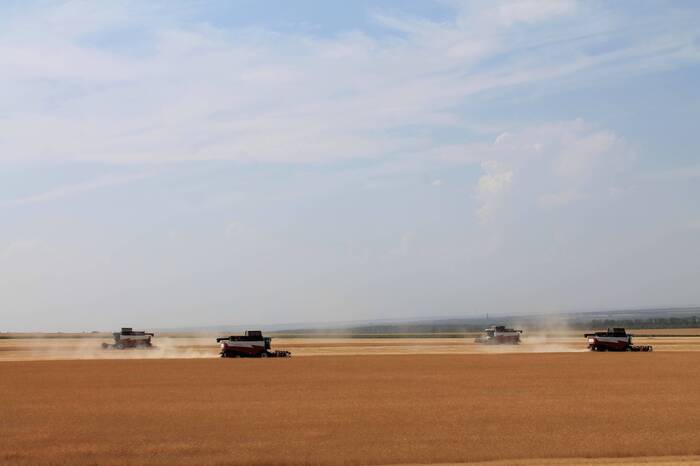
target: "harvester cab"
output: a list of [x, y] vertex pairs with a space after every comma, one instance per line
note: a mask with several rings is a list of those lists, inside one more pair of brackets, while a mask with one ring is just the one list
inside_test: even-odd
[[608, 328], [607, 331], [602, 331], [593, 333], [583, 334], [587, 339], [588, 349], [592, 351], [625, 351], [648, 352], [653, 350], [652, 346], [646, 345], [633, 345], [632, 340], [633, 335], [627, 333], [624, 328]]
[[271, 351], [271, 337], [264, 337], [261, 331], [257, 330], [248, 330], [241, 336], [218, 337], [216, 340], [221, 346], [220, 356], [223, 358], [240, 357], [287, 357], [291, 356], [291, 352], [281, 350], [275, 351]]
[[134, 331], [133, 328], [125, 327], [119, 332], [113, 333], [114, 343], [112, 344], [103, 343], [102, 346], [105, 349], [128, 349], [139, 348], [144, 349], [153, 347], [151, 340], [155, 333], [151, 333], [143, 331]]

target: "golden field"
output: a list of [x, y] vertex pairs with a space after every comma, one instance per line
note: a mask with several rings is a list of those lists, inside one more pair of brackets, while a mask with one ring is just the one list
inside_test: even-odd
[[[658, 351], [651, 353], [591, 353], [587, 352], [476, 354], [412, 354], [323, 357], [294, 357], [290, 359], [168, 359], [17, 361], [0, 362], [0, 464], [77, 464], [401, 464], [456, 463], [494, 461], [498, 464], [583, 464], [598, 460], [607, 464], [653, 462], [657, 464], [696, 464], [700, 458], [700, 351]], [[286, 347], [311, 343], [291, 339]], [[370, 348], [380, 342], [364, 342]], [[291, 351], [304, 353], [299, 345]]]

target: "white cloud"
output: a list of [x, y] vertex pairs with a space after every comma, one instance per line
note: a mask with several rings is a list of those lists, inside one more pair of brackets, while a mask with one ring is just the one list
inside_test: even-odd
[[[621, 146], [625, 144], [610, 131], [596, 131], [585, 134], [578, 128], [572, 136], [567, 135], [556, 141], [560, 146], [561, 153], [554, 162], [554, 168], [556, 173], [563, 176], [578, 176], [590, 173], [598, 158], [611, 151], [616, 145]], [[577, 126], [580, 126], [580, 122], [577, 122]]]
[[464, 144], [458, 149], [454, 148], [446, 155], [445, 160], [469, 163], [479, 160], [485, 174], [480, 177], [475, 188], [478, 203], [477, 215], [480, 220], [491, 219], [501, 203], [502, 195], [509, 189], [514, 177], [518, 177], [519, 200], [528, 195], [542, 207], [556, 207], [587, 198], [598, 175], [604, 178], [625, 164], [632, 152], [624, 140], [611, 131], [593, 126], [580, 119], [570, 121], [555, 122], [531, 126], [500, 132], [493, 142]]
[[[225, 30], [187, 20], [172, 20], [169, 9], [132, 4], [128, 7], [98, 8], [89, 4], [69, 2], [35, 10], [14, 20], [0, 35], [0, 97], [7, 100], [0, 124], [0, 160], [81, 160], [107, 162], [156, 162], [180, 160], [222, 159], [261, 162], [323, 162], [354, 158], [374, 158], [452, 150], [439, 138], [413, 128], [457, 129], [470, 126], [464, 110], [473, 95], [517, 86], [589, 79], [597, 73], [613, 74], [650, 71], [700, 61], [696, 29], [669, 17], [666, 22], [678, 23], [671, 34], [654, 30], [644, 34], [632, 27], [617, 31], [619, 46], [594, 54], [588, 52], [620, 19], [607, 9], [592, 16], [587, 7], [570, 1], [522, 1], [514, 2], [456, 4], [453, 18], [443, 21], [375, 14], [375, 19], [391, 33], [377, 38], [358, 30], [318, 38], [302, 32], [281, 33], [268, 30]], [[127, 51], [96, 45], [89, 40], [96, 33], [132, 27], [142, 32]], [[573, 153], [561, 160], [561, 172], [587, 170], [586, 156]], [[537, 29], [523, 36], [514, 25], [537, 23]], [[603, 137], [591, 146], [607, 144]], [[558, 21], [567, 17], [566, 28]]]
[[508, 190], [513, 178], [513, 171], [507, 167], [495, 161], [484, 161], [481, 166], [485, 174], [480, 177], [475, 188], [476, 196], [479, 205], [477, 213], [479, 219], [483, 221], [488, 219], [492, 216], [502, 194]]
[[507, 132], [503, 132], [497, 136], [494, 142], [495, 145], [502, 144], [500, 143], [505, 143], [509, 137], [509, 135]]

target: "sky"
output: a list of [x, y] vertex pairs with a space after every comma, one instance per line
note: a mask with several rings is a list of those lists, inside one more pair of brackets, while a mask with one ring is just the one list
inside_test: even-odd
[[0, 3], [0, 331], [109, 330], [123, 326], [152, 328], [249, 323], [264, 324], [495, 314], [522, 314], [700, 304], [700, 4], [693, 1], [358, 1], [260, 0], [177, 2], [10, 1]]

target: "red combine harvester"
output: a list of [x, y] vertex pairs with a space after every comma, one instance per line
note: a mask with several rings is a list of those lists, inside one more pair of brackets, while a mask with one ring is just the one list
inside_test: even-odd
[[113, 333], [115, 343], [113, 344], [102, 343], [102, 347], [105, 349], [132, 349], [136, 348], [143, 349], [153, 348], [151, 341], [151, 338], [155, 335], [152, 333], [148, 333], [144, 331], [135, 331], [131, 328], [122, 328], [120, 332]]
[[508, 328], [504, 326], [493, 326], [484, 330], [484, 335], [474, 339], [475, 343], [484, 344], [519, 344], [521, 341], [520, 337], [521, 337], [522, 330]]
[[607, 331], [591, 333], [583, 335], [588, 339], [588, 349], [592, 351], [613, 351], [620, 352], [624, 351], [643, 352], [649, 352], [653, 350], [652, 346], [648, 345], [632, 345], [632, 339], [633, 335], [627, 334], [624, 328], [609, 328]]
[[233, 336], [217, 338], [217, 342], [221, 344], [220, 356], [223, 358], [242, 357], [259, 357], [263, 358], [268, 357], [291, 357], [291, 352], [281, 350], [271, 351], [270, 348], [271, 337], [263, 337], [262, 332], [249, 330], [242, 336]]

